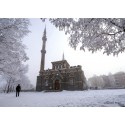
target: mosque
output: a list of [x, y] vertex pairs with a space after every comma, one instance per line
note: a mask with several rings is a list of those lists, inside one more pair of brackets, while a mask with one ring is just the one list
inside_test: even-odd
[[87, 88], [86, 79], [83, 71], [81, 66], [80, 65], [74, 66], [70, 66], [70, 65], [66, 59], [65, 61], [64, 55], [64, 53], [62, 59], [63, 60], [51, 62], [52, 64], [52, 69], [45, 70], [44, 68], [45, 64], [45, 59], [46, 49], [45, 51], [47, 38], [46, 35], [46, 29], [45, 27], [42, 39], [43, 43], [41, 53], [41, 60], [39, 76], [37, 76], [36, 91], [54, 91], [71, 90], [86, 90]]

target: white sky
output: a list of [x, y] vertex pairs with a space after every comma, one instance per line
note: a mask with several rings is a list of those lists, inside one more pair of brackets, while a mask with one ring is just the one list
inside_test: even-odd
[[93, 54], [91, 52], [85, 51], [87, 52], [81, 51], [80, 51], [78, 47], [77, 50], [75, 50], [69, 46], [68, 39], [68, 38], [64, 33], [63, 31], [60, 31], [51, 24], [48, 22], [44, 23], [38, 18], [32, 18], [34, 19], [30, 19], [31, 23], [30, 27], [31, 33], [26, 37], [25, 37], [23, 41], [25, 45], [26, 45], [28, 49], [26, 51], [29, 58], [30, 58], [28, 62], [27, 60], [27, 64], [29, 65], [29, 70], [28, 74], [27, 74], [30, 80], [33, 85], [36, 85], [36, 80], [38, 73], [39, 75], [41, 57], [42, 41], [43, 32], [46, 24], [47, 34], [46, 52], [45, 61], [45, 69], [51, 69], [51, 62], [56, 61], [62, 60], [62, 56], [64, 51], [65, 58], [69, 63], [72, 66], [78, 65], [82, 65], [82, 68], [85, 74], [86, 78], [92, 77], [94, 74], [99, 75], [107, 74], [110, 73], [114, 73], [120, 71], [125, 71], [125, 63], [124, 56], [125, 58], [125, 53], [121, 54], [120, 53], [118, 57], [116, 56], [111, 56], [113, 55], [107, 56], [106, 54], [102, 54], [102, 52], [97, 52]]

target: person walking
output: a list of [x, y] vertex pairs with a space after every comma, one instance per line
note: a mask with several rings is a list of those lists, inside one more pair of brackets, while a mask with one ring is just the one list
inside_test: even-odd
[[16, 88], [16, 97], [19, 96], [20, 90], [21, 92], [21, 87], [19, 83]]

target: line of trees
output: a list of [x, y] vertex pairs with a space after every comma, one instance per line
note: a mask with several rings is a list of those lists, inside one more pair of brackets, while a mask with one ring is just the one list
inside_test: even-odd
[[114, 74], [109, 73], [111, 74], [107, 75], [102, 75], [98, 76], [94, 75], [93, 77], [89, 78], [87, 82], [89, 90], [90, 89], [104, 89], [111, 88], [109, 89], [114, 88], [125, 88], [125, 72], [118, 72]]

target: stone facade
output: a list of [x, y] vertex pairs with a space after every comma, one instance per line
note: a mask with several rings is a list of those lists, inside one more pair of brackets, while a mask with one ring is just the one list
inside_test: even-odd
[[82, 68], [80, 65], [72, 67], [70, 67], [70, 66], [66, 60], [64, 60], [60, 61], [52, 62], [52, 69], [49, 69], [42, 72], [41, 73], [38, 77], [37, 75], [37, 84], [36, 89], [37, 91], [50, 90], [83, 90], [87, 88], [86, 83], [86, 79], [84, 75], [84, 71], [83, 73]]
[[85, 90], [87, 87], [86, 83], [86, 79], [84, 75], [84, 71], [83, 73], [82, 68], [80, 65], [76, 66], [70, 66], [68, 62], [64, 59], [64, 55], [63, 54], [63, 59], [60, 61], [58, 61], [52, 62], [52, 69], [44, 70], [45, 56], [46, 52], [45, 47], [47, 38], [46, 37], [46, 30], [45, 28], [44, 33], [42, 40], [43, 40], [43, 44], [41, 52], [41, 64], [40, 69], [39, 76], [37, 76], [37, 80], [36, 91], [51, 90], [59, 90], [57, 91], [66, 90]]

